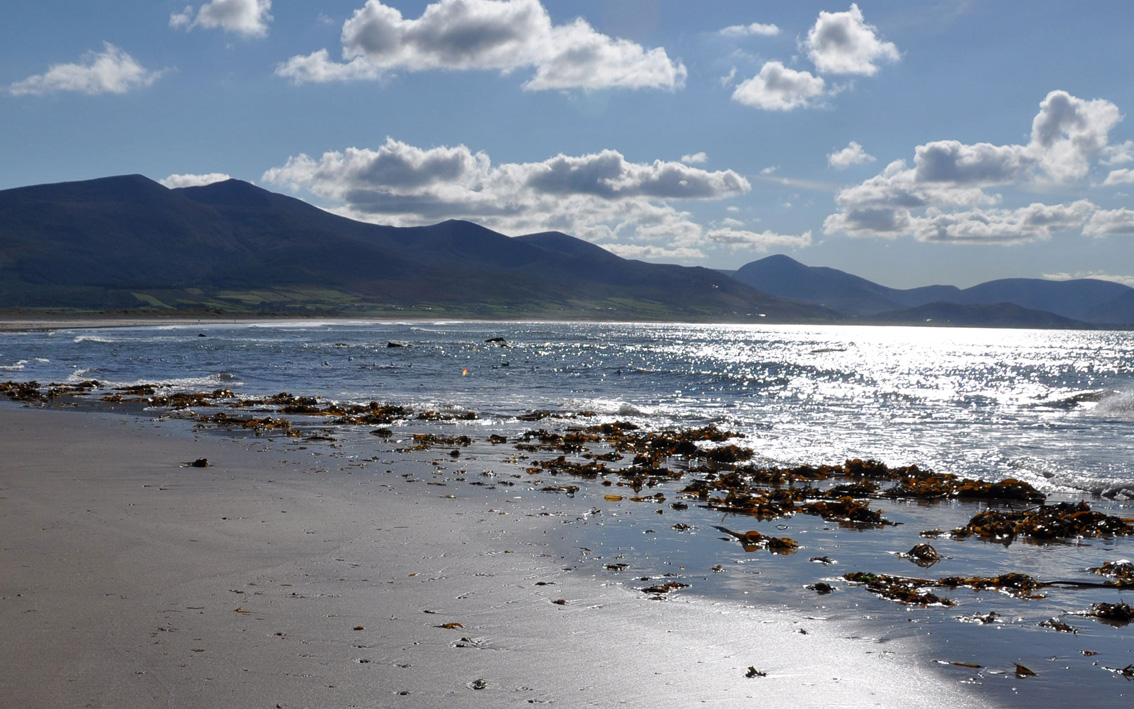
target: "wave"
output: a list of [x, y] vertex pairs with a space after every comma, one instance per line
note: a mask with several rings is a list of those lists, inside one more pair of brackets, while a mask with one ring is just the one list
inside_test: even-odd
[[220, 372], [200, 377], [193, 377], [158, 379], [143, 379], [131, 381], [104, 381], [104, 385], [110, 387], [125, 387], [145, 385], [171, 389], [175, 391], [198, 392], [223, 387], [240, 386], [244, 384], [236, 375], [225, 372]]
[[108, 344], [117, 342], [117, 340], [101, 336], [87, 335], [78, 335], [72, 341], [77, 344], [85, 342], [104, 343]]
[[1092, 411], [1095, 415], [1117, 418], [1129, 418], [1134, 417], [1134, 392], [1123, 392], [1116, 391], [1108, 393], [1099, 399], [1097, 404]]
[[565, 402], [564, 408], [572, 413], [590, 412], [600, 416], [639, 417], [647, 418], [653, 416], [657, 413], [654, 408], [641, 405], [636, 405], [627, 401], [615, 399], [592, 399], [588, 400], [573, 400]]
[[47, 363], [51, 361], [49, 359], [41, 358], [36, 358], [19, 360], [12, 364], [8, 365], [0, 365], [0, 371], [20, 371], [24, 370], [26, 365], [30, 363]]

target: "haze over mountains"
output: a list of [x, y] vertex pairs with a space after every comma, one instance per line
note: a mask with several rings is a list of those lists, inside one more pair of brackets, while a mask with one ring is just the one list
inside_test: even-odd
[[555, 231], [511, 238], [468, 222], [450, 221], [428, 227], [396, 228], [356, 222], [238, 180], [171, 190], [139, 174], [0, 191], [0, 310], [12, 313], [107, 311], [141, 313], [380, 316], [403, 315], [500, 318], [543, 318], [760, 322], [876, 322], [1043, 327], [1112, 326], [1134, 324], [1134, 289], [1106, 281], [998, 280], [963, 290], [949, 286], [894, 290], [834, 269], [808, 267], [785, 256], [770, 256], [729, 273], [702, 268], [647, 263], [622, 258], [585, 241]]

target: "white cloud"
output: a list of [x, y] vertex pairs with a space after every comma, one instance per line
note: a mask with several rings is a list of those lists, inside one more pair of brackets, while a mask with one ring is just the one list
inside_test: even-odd
[[1134, 141], [1128, 140], [1123, 143], [1115, 145], [1108, 145], [1103, 152], [1104, 156], [1100, 163], [1108, 166], [1120, 164], [1126, 164], [1134, 161]]
[[173, 189], [187, 187], [202, 186], [231, 179], [230, 175], [223, 173], [209, 173], [205, 174], [172, 174], [158, 182], [168, 188]]
[[826, 85], [824, 80], [805, 71], [796, 71], [785, 67], [781, 62], [772, 61], [765, 64], [758, 75], [739, 84], [731, 95], [733, 100], [746, 105], [766, 110], [789, 111], [798, 108], [812, 107], [826, 95]]
[[1051, 91], [1041, 104], [1040, 112], [1033, 121], [1032, 136], [1028, 148], [1051, 180], [1062, 182], [1079, 179], [1088, 174], [1090, 158], [1102, 153], [1108, 144], [1109, 131], [1123, 119], [1116, 105], [1108, 101], [1100, 99], [1088, 101], [1072, 96], [1064, 91]]
[[379, 78], [392, 71], [487, 70], [506, 74], [519, 69], [535, 68], [535, 73], [523, 86], [529, 90], [625, 88], [630, 89], [653, 88], [671, 90], [682, 89], [688, 72], [681, 62], [670, 60], [663, 48], [647, 49], [632, 41], [604, 36], [579, 17], [569, 24], [553, 26], [549, 15], [538, 0], [439, 0], [427, 6], [419, 19], [405, 19], [398, 10], [377, 0], [369, 0], [342, 26], [342, 63], [332, 61], [326, 49], [304, 56], [296, 56], [277, 67], [276, 73], [297, 83]]
[[198, 27], [210, 29], [219, 29], [249, 37], [265, 37], [268, 33], [268, 25], [273, 19], [270, 13], [272, 0], [211, 0], [195, 10], [192, 5], [187, 5], [182, 12], [171, 14], [169, 26], [188, 30]]
[[1109, 186], [1134, 183], [1134, 170], [1125, 168], [1111, 171], [1103, 183], [1104, 186]]
[[719, 30], [719, 34], [728, 37], [763, 36], [777, 36], [780, 32], [780, 28], [774, 24], [752, 23], [747, 25], [734, 25]]
[[708, 157], [706, 152], [701, 151], [696, 153], [684, 155], [680, 158], [680, 162], [687, 164], [703, 164], [708, 162]]
[[718, 79], [722, 87], [727, 87], [732, 84], [738, 72], [737, 67], [733, 66], [730, 70], [728, 74]]
[[1054, 232], [1081, 227], [1096, 207], [1088, 201], [1081, 200], [1068, 205], [1049, 205], [1034, 203], [1018, 209], [976, 210], [948, 213], [937, 213], [931, 210], [928, 216], [914, 220], [913, 229], [915, 237], [922, 241], [936, 241], [1013, 244], [1034, 241], [1049, 240]]
[[84, 63], [53, 64], [44, 74], [36, 75], [10, 85], [7, 90], [14, 95], [36, 95], [68, 91], [90, 94], [123, 94], [136, 88], [148, 86], [155, 82], [164, 72], [147, 70], [126, 52], [109, 43], [104, 43], [104, 50], [100, 52], [89, 52], [84, 57]]
[[878, 70], [877, 61], [896, 61], [900, 59], [900, 53], [894, 44], [879, 39], [876, 27], [866, 24], [862, 13], [857, 4], [852, 4], [848, 12], [831, 13], [823, 11], [808, 34], [805, 45], [810, 59], [820, 73], [874, 75]]
[[866, 152], [860, 144], [852, 140], [846, 148], [832, 153], [827, 156], [829, 166], [839, 169], [845, 169], [850, 167], [867, 163], [873, 162], [877, 159]]
[[388, 138], [379, 149], [351, 148], [341, 152], [329, 152], [316, 159], [301, 154], [264, 173], [263, 181], [305, 191], [340, 205], [335, 211], [349, 217], [397, 225], [421, 225], [452, 218], [469, 219], [510, 234], [559, 229], [596, 242], [647, 242], [660, 249], [694, 249], [713, 242], [690, 214], [675, 207], [671, 202], [717, 200], [741, 196], [752, 188], [745, 178], [731, 170], [710, 171], [676, 162], [633, 163], [614, 150], [579, 156], [559, 155], [539, 162], [494, 164], [485, 152], [474, 152], [464, 145], [420, 148]]
[[645, 259], [659, 261], [688, 261], [702, 259], [706, 256], [701, 250], [687, 247], [667, 248], [654, 245], [609, 243], [600, 245], [609, 251], [623, 258], [640, 260]]
[[710, 230], [705, 235], [708, 240], [716, 244], [727, 246], [734, 250], [747, 249], [759, 251], [765, 251], [774, 246], [797, 248], [810, 246], [812, 242], [812, 236], [810, 230], [800, 235], [789, 235], [776, 233], [769, 230], [762, 232], [755, 232], [736, 228], [729, 226]]
[[1134, 275], [1122, 275], [1110, 274], [1098, 271], [1082, 271], [1074, 273], [1054, 273], [1044, 274], [1043, 278], [1050, 280], [1061, 281], [1069, 280], [1088, 279], [1108, 281], [1117, 283], [1131, 287], [1134, 287]]
[[[1062, 91], [1052, 91], [1043, 101], [1033, 121], [1031, 139], [1027, 145], [965, 144], [951, 139], [916, 146], [912, 169], [903, 161], [894, 161], [876, 176], [840, 192], [836, 199], [840, 211], [825, 219], [825, 233], [843, 232], [856, 236], [896, 237], [910, 234], [921, 240], [985, 243], [1015, 243], [1049, 238], [1054, 231], [1082, 228], [1096, 207], [1083, 199], [1068, 205], [1033, 204], [1015, 209], [999, 207], [1004, 196], [988, 189], [1006, 185], [1017, 189], [1046, 190], [1080, 181], [1088, 174], [1093, 159], [1108, 155], [1108, 135], [1121, 118], [1115, 105], [1105, 100], [1084, 101]], [[1121, 181], [1124, 171], [1112, 171], [1113, 182]]]
[[1091, 217], [1083, 230], [1084, 235], [1094, 237], [1104, 237], [1114, 235], [1134, 235], [1134, 210], [1123, 208], [1112, 210], [1097, 210]]

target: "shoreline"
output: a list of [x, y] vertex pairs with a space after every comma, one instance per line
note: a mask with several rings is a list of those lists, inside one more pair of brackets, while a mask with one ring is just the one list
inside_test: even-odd
[[[898, 639], [887, 646], [847, 636], [847, 626], [774, 609], [682, 595], [660, 604], [615, 581], [580, 573], [565, 549], [584, 504], [561, 495], [490, 494], [467, 486], [427, 487], [428, 465], [411, 457], [381, 453], [367, 463], [330, 448], [284, 446], [254, 438], [194, 436], [185, 423], [88, 412], [26, 410], [4, 403], [0, 416], [7, 461], [0, 474], [0, 538], [4, 538], [0, 619], [16, 641], [4, 644], [0, 698], [13, 705], [113, 705], [228, 706], [516, 706], [534, 703], [605, 706], [749, 705], [754, 698], [776, 705], [817, 706], [842, 701], [881, 706], [987, 706], [989, 701], [903, 655], [916, 642]], [[207, 469], [181, 466], [204, 456]], [[749, 666], [768, 676], [745, 677]]]

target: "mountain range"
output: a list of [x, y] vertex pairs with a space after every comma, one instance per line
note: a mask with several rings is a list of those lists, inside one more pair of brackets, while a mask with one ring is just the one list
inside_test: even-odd
[[889, 288], [833, 268], [809, 267], [782, 254], [752, 262], [729, 274], [750, 286], [782, 298], [829, 308], [861, 320], [888, 322], [946, 321], [950, 324], [978, 325], [995, 322], [1012, 322], [1018, 325], [1040, 327], [1127, 326], [1134, 323], [1134, 289], [1119, 283], [1092, 279], [1056, 280], [1015, 278], [990, 281], [966, 289], [940, 285], [906, 289]]
[[740, 322], [864, 322], [1072, 328], [1134, 325], [1134, 289], [1106, 281], [998, 280], [961, 290], [950, 285], [894, 290], [832, 268], [809, 267], [785, 256], [770, 256], [730, 272], [625, 259], [593, 244], [556, 231], [509, 237], [469, 222], [455, 220], [424, 227], [389, 227], [355, 221], [238, 180], [172, 190], [139, 174], [0, 190], [0, 311], [12, 314], [107, 312], [150, 314], [285, 316], [400, 316]]

